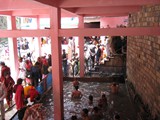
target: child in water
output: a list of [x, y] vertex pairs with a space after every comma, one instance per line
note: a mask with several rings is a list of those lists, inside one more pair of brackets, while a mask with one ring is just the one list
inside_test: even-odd
[[74, 88], [75, 86], [79, 86], [79, 83], [77, 79], [75, 77], [74, 79], [73, 84]]
[[119, 90], [119, 85], [114, 82], [111, 86], [111, 91], [113, 94], [117, 94]]
[[108, 104], [107, 103], [107, 99], [105, 94], [102, 94], [102, 95], [98, 102], [98, 107], [101, 108], [106, 108]]
[[88, 99], [89, 99], [88, 103], [89, 105], [93, 105], [93, 96], [91, 95], [89, 95]]
[[75, 91], [73, 91], [71, 97], [72, 95], [72, 99], [81, 99], [82, 98], [82, 94], [81, 91], [77, 90], [79, 89], [79, 86], [75, 86]]

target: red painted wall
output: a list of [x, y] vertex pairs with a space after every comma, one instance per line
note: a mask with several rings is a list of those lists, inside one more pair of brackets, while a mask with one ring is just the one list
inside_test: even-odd
[[118, 25], [124, 24], [122, 25], [127, 25], [128, 16], [127, 18], [127, 16], [125, 17], [106, 17], [100, 18], [100, 27], [103, 28], [107, 28], [107, 24], [108, 25], [112, 28], [114, 28]]

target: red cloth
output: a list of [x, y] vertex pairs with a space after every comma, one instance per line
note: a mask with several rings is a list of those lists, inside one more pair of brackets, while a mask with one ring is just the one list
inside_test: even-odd
[[9, 73], [10, 75], [10, 68], [6, 66], [3, 66], [1, 70], [2, 74], [1, 72], [2, 76], [5, 76], [5, 73]]
[[13, 86], [15, 83], [12, 77], [11, 76], [8, 78], [6, 78], [4, 82], [5, 86], [7, 89], [8, 90], [12, 89], [13, 91]]
[[13, 90], [13, 91], [15, 94], [18, 86], [19, 85], [16, 85], [18, 84], [14, 85]]
[[27, 62], [25, 66], [26, 68], [26, 70], [31, 70], [32, 64], [29, 62]]
[[35, 88], [31, 88], [30, 91], [30, 101], [33, 102], [34, 102], [35, 98], [40, 94], [38, 92]]
[[11, 101], [13, 97], [13, 87], [15, 83], [11, 76], [10, 76], [4, 80], [4, 83], [7, 90], [7, 96], [6, 97], [7, 101]]
[[1, 70], [1, 81], [2, 83], [5, 79], [6, 74], [9, 74], [10, 76], [10, 68], [6, 66], [3, 66]]
[[48, 63], [47, 60], [45, 58], [43, 59], [42, 60], [43, 65], [46, 65], [47, 67]]
[[80, 91], [76, 90], [72, 92], [72, 98], [77, 99], [78, 97], [78, 99], [82, 97], [82, 93]]
[[79, 86], [79, 82], [76, 80], [73, 81], [73, 86]]
[[17, 110], [21, 109], [24, 105], [24, 89], [22, 85], [18, 85], [17, 88], [15, 96], [15, 101]]

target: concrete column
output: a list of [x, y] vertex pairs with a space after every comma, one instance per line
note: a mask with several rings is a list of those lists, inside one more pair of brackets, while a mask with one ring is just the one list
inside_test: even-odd
[[[85, 70], [84, 65], [84, 37], [85, 36], [81, 35], [77, 37], [79, 37], [79, 47], [80, 57], [79, 55], [80, 59], [80, 77], [84, 77], [84, 68]], [[79, 16], [79, 23], [78, 27], [80, 28], [84, 28], [84, 20], [83, 16]]]
[[[10, 63], [11, 75], [12, 76], [14, 80], [16, 80], [18, 75], [19, 70], [18, 67], [19, 69], [18, 65], [19, 67], [18, 62], [18, 57], [17, 42], [17, 38], [8, 38], [9, 52], [9, 59]], [[15, 16], [9, 16], [7, 17], [8, 29], [11, 30], [16, 30], [16, 20]]]
[[[35, 39], [35, 43], [37, 47], [35, 49], [36, 57], [42, 56], [41, 55], [41, 37], [37, 37], [37, 39]], [[40, 29], [40, 19], [38, 15], [37, 18], [37, 29]]]
[[54, 108], [54, 120], [63, 120], [64, 118], [64, 113], [63, 96], [63, 80], [62, 63], [62, 59], [61, 44], [61, 40], [58, 36], [58, 29], [61, 28], [61, 10], [58, 8], [51, 8], [50, 15], [50, 27], [51, 41], [51, 45], [52, 63], [52, 77], [53, 81], [54, 81], [52, 85], [53, 86], [53, 90]]

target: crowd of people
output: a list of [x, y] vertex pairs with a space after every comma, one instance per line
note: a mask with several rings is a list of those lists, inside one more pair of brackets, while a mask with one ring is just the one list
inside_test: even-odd
[[[9, 67], [5, 65], [4, 61], [0, 63], [1, 68], [0, 83], [0, 104], [2, 115], [2, 119], [4, 119], [4, 113], [3, 100], [5, 97], [9, 109], [12, 105], [13, 93], [15, 94], [15, 101], [17, 110], [21, 110], [22, 108], [26, 106], [24, 102], [25, 101], [29, 98], [30, 98], [30, 102], [35, 102], [37, 98], [39, 98], [41, 91], [37, 88], [39, 87], [39, 83], [45, 78], [47, 78], [47, 87], [51, 86], [52, 76], [51, 71], [51, 67], [49, 66], [52, 66], [51, 62], [52, 55], [51, 57], [50, 53], [46, 59], [46, 56], [38, 57], [36, 62], [33, 63], [31, 60], [31, 53], [30, 53], [25, 56], [19, 58], [19, 71], [18, 78], [15, 85], [15, 81], [11, 76], [11, 71]], [[114, 41], [118, 39], [125, 40], [126, 38], [121, 36], [109, 37], [111, 36], [106, 36], [105, 35], [103, 43], [100, 37], [85, 37], [85, 41], [88, 45], [85, 45], [85, 69], [87, 71], [93, 69], [94, 69], [95, 65], [99, 65], [103, 61], [107, 59], [112, 56], [113, 52], [112, 45]], [[79, 57], [77, 53], [74, 53], [71, 60], [68, 60], [68, 57], [66, 52], [64, 48], [62, 51], [62, 68], [64, 76], [68, 76], [69, 69], [67, 68], [70, 66], [72, 75], [75, 76], [79, 74]], [[99, 112], [104, 106], [107, 107], [107, 99], [105, 95], [104, 93], [96, 106], [92, 108], [92, 113], [94, 113], [94, 115], [99, 115]], [[75, 89], [71, 95], [73, 100], [76, 99], [80, 99], [84, 96], [83, 95], [79, 89], [79, 85], [78, 81], [75, 80], [73, 85]], [[118, 85], [114, 84], [112, 86], [112, 92], [114, 93], [118, 93]], [[82, 117], [84, 117], [84, 120], [89, 120], [85, 118], [90, 110], [86, 109], [83, 109], [83, 113]], [[25, 42], [21, 45], [22, 49], [28, 49], [28, 43], [25, 39], [24, 41]], [[93, 98], [93, 96], [89, 96], [89, 104], [92, 104]], [[117, 50], [121, 47], [118, 46]], [[119, 53], [119, 51], [116, 51], [117, 52]], [[92, 117], [95, 118], [97, 117]]]
[[[81, 110], [81, 118], [78, 118], [77, 115], [73, 115], [71, 116], [71, 120], [102, 120], [104, 117], [103, 112], [106, 111], [107, 111], [108, 107], [108, 102], [107, 97], [105, 93], [101, 93], [100, 97], [96, 103], [97, 104], [95, 104], [93, 95], [89, 95], [88, 97], [88, 101], [86, 107]], [[76, 100], [81, 100], [83, 96], [83, 93], [79, 90], [80, 84], [79, 82], [75, 77], [73, 83], [72, 81], [73, 87], [76, 89], [72, 91], [71, 98], [73, 102]], [[118, 94], [119, 90], [119, 86], [116, 82], [112, 83], [110, 87], [112, 95], [113, 94]], [[113, 120], [121, 120], [119, 114], [115, 114], [113, 117]], [[85, 102], [84, 100], [83, 102]]]
[[[44, 89], [46, 89], [46, 88], [44, 88], [44, 84], [40, 84], [40, 83], [45, 82], [47, 88], [48, 89], [49, 88], [52, 86], [52, 73], [51, 60], [51, 56], [50, 54], [47, 60], [44, 56], [42, 57], [38, 57], [37, 62], [33, 63], [30, 59], [20, 57], [18, 63], [19, 61], [19, 71], [18, 78], [17, 80], [12, 80], [14, 79], [11, 76], [11, 72], [12, 72], [8, 66], [3, 62], [0, 62], [0, 67], [1, 69], [0, 74], [1, 72], [0, 79], [0, 100], [1, 114], [2, 120], [6, 119], [5, 118], [5, 115], [4, 100], [5, 98], [8, 106], [7, 108], [9, 109], [12, 107], [13, 103], [14, 100], [16, 107], [16, 109], [19, 111], [24, 110], [24, 107], [26, 107], [26, 101], [27, 101], [32, 104], [36, 103], [40, 100], [43, 88]], [[14, 95], [14, 99], [13, 101], [13, 97]], [[16, 81], [16, 85], [15, 82], [15, 81]], [[41, 89], [38, 88], [40, 87]], [[29, 119], [24, 119], [27, 120]]]
[[[87, 73], [92, 70], [95, 70], [95, 66], [102, 64], [104, 64], [104, 62], [109, 60], [109, 58], [113, 58], [113, 55], [116, 54], [120, 54], [125, 53], [127, 48], [126, 47], [127, 37], [125, 36], [92, 36], [88, 37], [84, 37], [85, 42], [84, 47], [85, 68], [85, 73]], [[80, 61], [79, 60], [79, 55], [75, 50], [73, 54], [72, 52], [72, 56], [70, 59], [68, 56], [68, 50], [67, 52], [64, 48], [63, 50], [62, 53], [62, 58], [63, 72], [64, 76], [68, 76], [71, 75], [75, 76], [79, 75], [79, 65]], [[120, 26], [118, 27], [122, 27], [124, 26]]]
[[23, 84], [30, 83], [34, 86], [36, 87], [38, 86], [38, 82], [40, 81], [47, 76], [49, 72], [48, 73], [48, 69], [51, 65], [51, 56], [49, 53], [48, 58], [47, 60], [46, 57], [47, 56], [38, 57], [36, 62], [34, 63], [29, 59], [24, 60], [24, 58], [20, 57], [19, 60], [19, 73], [18, 78], [22, 78], [23, 79], [25, 83]]
[[[13, 93], [15, 94], [15, 101], [16, 107], [19, 112], [18, 112], [20, 117], [18, 119], [23, 120], [22, 118], [24, 117], [24, 120], [25, 120], [29, 119], [28, 114], [32, 115], [29, 117], [33, 118], [31, 117], [40, 116], [37, 118], [41, 119], [41, 113], [40, 112], [36, 112], [37, 115], [31, 114], [32, 113], [38, 109], [36, 105], [39, 100], [41, 96], [40, 90], [39, 92], [38, 89], [38, 83], [39, 83], [44, 80], [43, 79], [47, 77], [47, 86], [52, 85], [51, 81], [52, 81], [51, 67], [50, 66], [51, 56], [49, 57], [50, 59], [45, 59], [44, 55], [43, 57], [38, 58], [36, 63], [33, 65], [31, 61], [27, 59], [25, 61], [23, 58], [19, 58], [19, 70], [20, 70], [16, 84], [15, 83], [11, 76], [11, 72], [9, 67], [5, 65], [4, 61], [0, 63], [1, 67], [1, 71], [0, 92], [0, 98], [2, 117], [4, 120], [4, 112], [3, 99], [7, 98], [6, 99], [9, 108], [12, 105]], [[102, 94], [99, 100], [98, 101], [96, 107], [93, 103], [94, 99], [92, 95], [89, 95], [88, 100], [88, 106], [91, 106], [87, 108], [83, 108], [81, 115], [83, 120], [99, 120], [104, 117], [103, 116], [102, 111], [108, 108], [107, 102], [107, 98], [105, 94]], [[82, 92], [79, 89], [80, 85], [78, 80], [76, 78], [73, 82], [73, 86], [75, 89], [72, 93], [71, 98], [73, 101], [79, 99], [81, 99], [83, 96]], [[118, 85], [114, 82], [111, 87], [111, 92], [115, 94], [119, 93], [118, 92]], [[28, 101], [35, 104], [31, 106], [32, 107], [26, 105], [27, 101]], [[70, 119], [76, 120], [77, 116], [72, 116], [72, 118]], [[40, 103], [39, 105], [38, 103], [38, 107], [41, 107]], [[116, 119], [114, 120], [118, 120], [120, 119]], [[23, 112], [23, 116], [22, 115]]]
[[71, 58], [69, 61], [68, 56], [65, 49], [63, 49], [62, 54], [62, 66], [63, 74], [65, 77], [69, 75], [76, 76], [79, 74], [79, 63], [80, 61], [79, 60], [78, 53], [73, 54], [72, 58]]
[[85, 37], [85, 67], [85, 71], [86, 73], [91, 70], [94, 70], [96, 65], [104, 64], [104, 62], [110, 60], [108, 59], [113, 58], [113, 55], [117, 54], [121, 54], [125, 52], [126, 52], [126, 42], [127, 40], [125, 36], [102, 36], [100, 37], [94, 36], [90, 37]]

